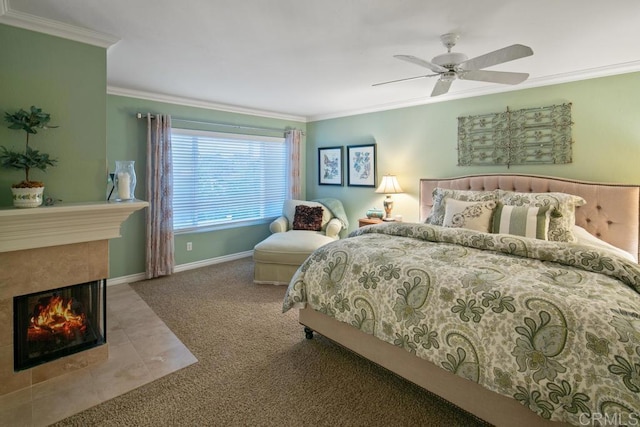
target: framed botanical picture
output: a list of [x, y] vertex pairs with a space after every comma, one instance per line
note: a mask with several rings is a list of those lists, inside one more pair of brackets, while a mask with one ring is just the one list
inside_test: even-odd
[[343, 147], [340, 146], [336, 147], [324, 147], [318, 148], [318, 160], [319, 182], [320, 185], [343, 185]]
[[354, 186], [375, 187], [376, 183], [376, 144], [368, 144], [366, 145], [361, 145], [347, 146], [348, 174], [348, 186]]

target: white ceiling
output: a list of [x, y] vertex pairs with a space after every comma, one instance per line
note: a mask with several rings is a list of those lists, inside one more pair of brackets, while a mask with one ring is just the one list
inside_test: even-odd
[[[110, 93], [133, 94], [159, 99], [179, 99], [192, 104], [278, 117], [312, 120], [386, 109], [640, 70], [640, 1], [530, 0], [221, 0], [0, 0], [0, 22], [78, 39], [96, 36], [107, 46], [107, 78]], [[428, 78], [375, 87], [373, 83], [427, 74], [427, 69], [393, 58], [394, 54], [414, 55], [428, 60], [446, 51], [438, 37], [447, 32], [459, 32], [460, 39], [454, 51], [465, 53], [470, 58], [516, 43], [531, 46], [535, 55], [489, 68], [493, 70], [529, 72], [531, 77], [521, 85], [511, 86], [458, 80], [454, 82], [449, 93], [438, 98], [428, 98], [437, 78]]]

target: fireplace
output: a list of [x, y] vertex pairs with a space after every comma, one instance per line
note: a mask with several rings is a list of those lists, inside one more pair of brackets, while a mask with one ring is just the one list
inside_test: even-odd
[[[64, 203], [33, 209], [0, 208], [0, 323], [7, 326], [0, 329], [0, 397], [105, 361], [109, 355], [105, 334], [105, 278], [109, 277], [109, 239], [119, 238], [121, 225], [132, 213], [149, 205], [146, 201], [133, 201], [120, 203], [104, 202]], [[54, 291], [66, 299], [73, 298], [70, 308], [76, 309], [81, 303], [80, 316], [84, 315], [90, 325], [85, 328], [77, 342], [75, 338], [52, 342], [56, 345], [31, 350], [28, 338], [28, 324], [21, 323], [21, 332], [16, 332], [17, 317], [29, 323], [36, 302], [53, 296]], [[42, 293], [21, 309], [24, 315], [14, 315], [15, 297], [28, 297], [38, 293]], [[76, 284], [88, 284], [88, 291], [66, 290]], [[88, 328], [91, 334], [85, 335]]]
[[106, 280], [102, 279], [56, 289], [37, 292], [25, 295], [15, 296], [13, 300], [14, 310], [14, 371], [20, 371], [75, 353], [104, 344], [106, 340]]

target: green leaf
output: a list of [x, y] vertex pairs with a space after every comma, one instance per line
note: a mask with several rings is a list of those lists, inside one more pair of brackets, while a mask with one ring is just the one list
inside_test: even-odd
[[26, 138], [25, 151], [21, 152], [4, 147], [0, 147], [0, 166], [7, 168], [20, 169], [25, 171], [25, 181], [29, 181], [29, 169], [34, 168], [45, 171], [47, 167], [56, 165], [57, 160], [50, 158], [49, 153], [42, 153], [37, 150], [32, 149], [29, 145], [29, 134], [37, 134], [37, 129], [54, 128], [58, 126], [49, 126], [50, 116], [48, 113], [44, 113], [41, 108], [31, 106], [29, 112], [21, 109], [12, 114], [5, 112], [5, 119], [9, 124], [9, 129], [26, 131]]

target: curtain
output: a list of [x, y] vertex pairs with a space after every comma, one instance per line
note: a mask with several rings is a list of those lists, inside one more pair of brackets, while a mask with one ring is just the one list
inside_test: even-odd
[[300, 172], [300, 158], [302, 130], [293, 129], [295, 130], [290, 130], [285, 133], [285, 140], [287, 145], [288, 153], [289, 186], [289, 194], [288, 198], [293, 199], [302, 199], [302, 194]]
[[147, 114], [147, 155], [146, 178], [147, 189], [146, 193], [149, 204], [147, 211], [146, 244], [146, 279], [173, 274], [175, 263], [174, 252], [173, 214], [172, 205], [173, 201], [171, 147], [171, 115], [155, 115]]

